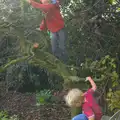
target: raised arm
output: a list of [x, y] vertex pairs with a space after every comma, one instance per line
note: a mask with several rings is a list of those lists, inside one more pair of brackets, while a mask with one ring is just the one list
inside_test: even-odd
[[87, 79], [90, 83], [92, 87], [92, 91], [93, 89], [94, 91], [98, 88], [97, 87], [94, 81], [91, 77], [87, 77]]
[[38, 8], [45, 12], [47, 12], [52, 8], [54, 7], [54, 4], [43, 4], [36, 2], [33, 0], [27, 0], [33, 7]]

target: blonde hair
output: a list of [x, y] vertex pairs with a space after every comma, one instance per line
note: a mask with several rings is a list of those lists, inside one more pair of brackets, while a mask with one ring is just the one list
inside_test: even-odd
[[67, 104], [67, 105], [71, 107], [76, 105], [77, 103], [81, 104], [83, 101], [83, 92], [80, 90], [76, 88], [75, 88], [71, 90], [70, 90], [66, 96], [65, 95], [65, 100]]

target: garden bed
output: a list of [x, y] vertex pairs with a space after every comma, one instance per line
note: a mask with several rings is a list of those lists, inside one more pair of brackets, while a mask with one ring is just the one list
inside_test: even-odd
[[69, 109], [64, 103], [54, 104], [49, 104], [37, 106], [36, 107], [35, 96], [34, 94], [28, 95], [16, 92], [17, 93], [12, 92], [8, 92], [10, 93], [7, 93], [5, 97], [1, 99], [0, 100], [0, 109], [1, 111], [4, 110], [8, 112], [10, 116], [11, 115], [17, 115], [19, 118], [19, 120], [70, 120], [70, 113]]

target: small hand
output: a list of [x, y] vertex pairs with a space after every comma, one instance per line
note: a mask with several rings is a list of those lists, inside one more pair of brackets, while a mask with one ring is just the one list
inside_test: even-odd
[[39, 28], [36, 28], [36, 30], [41, 31], [43, 31]]
[[90, 77], [86, 77], [86, 80], [84, 81], [87, 81], [93, 79], [89, 76]]
[[34, 48], [38, 48], [39, 46], [38, 42], [37, 44], [36, 42], [33, 46]]

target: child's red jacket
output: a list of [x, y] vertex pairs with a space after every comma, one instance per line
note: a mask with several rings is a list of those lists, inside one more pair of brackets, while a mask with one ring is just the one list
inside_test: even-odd
[[64, 21], [60, 13], [60, 9], [58, 4], [41, 4], [36, 2], [32, 0], [31, 0], [31, 4], [33, 7], [41, 9], [45, 14], [46, 15], [45, 20], [43, 20], [40, 26], [41, 31], [42, 30], [45, 30], [46, 28], [50, 31], [52, 32], [56, 32], [63, 28], [64, 28]]

